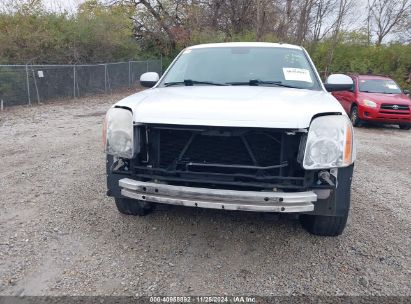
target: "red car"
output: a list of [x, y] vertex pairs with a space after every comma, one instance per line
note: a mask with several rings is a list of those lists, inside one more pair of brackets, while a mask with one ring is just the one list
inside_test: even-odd
[[389, 124], [398, 124], [401, 129], [411, 129], [411, 99], [407, 96], [408, 92], [407, 90], [402, 91], [395, 81], [385, 76], [367, 75], [349, 75], [352, 79], [354, 83], [352, 91], [337, 91], [332, 93], [335, 98], [339, 101], [349, 116], [354, 126], [360, 126], [362, 122], [373, 122]]

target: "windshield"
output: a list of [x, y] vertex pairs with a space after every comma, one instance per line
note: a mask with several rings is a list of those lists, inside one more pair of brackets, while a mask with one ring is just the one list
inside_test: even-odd
[[400, 88], [398, 86], [393, 80], [389, 79], [379, 79], [365, 80], [363, 79], [359, 81], [359, 91], [362, 92], [378, 93], [393, 94], [398, 94], [402, 93]]
[[317, 79], [311, 66], [307, 58], [302, 50], [276, 47], [216, 47], [212, 48], [187, 49], [182, 53], [170, 69], [163, 80], [161, 85], [243, 85], [276, 86], [282, 86], [316, 90], [320, 89]]

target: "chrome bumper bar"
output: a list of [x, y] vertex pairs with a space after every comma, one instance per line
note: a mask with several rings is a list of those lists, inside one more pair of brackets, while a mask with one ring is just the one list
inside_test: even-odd
[[213, 189], [179, 186], [138, 181], [127, 178], [119, 180], [119, 185], [121, 188], [121, 194], [126, 197], [139, 200], [145, 200], [151, 202], [176, 205], [205, 208], [248, 211], [265, 212], [282, 212], [286, 213], [297, 212], [307, 212], [315, 210], [312, 202], [317, 201], [317, 196], [313, 191], [299, 192], [272, 192], [250, 191], [244, 191]]

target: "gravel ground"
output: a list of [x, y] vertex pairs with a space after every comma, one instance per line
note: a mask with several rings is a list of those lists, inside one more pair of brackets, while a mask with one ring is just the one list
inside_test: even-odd
[[161, 210], [142, 218], [121, 215], [115, 208], [113, 200], [105, 196], [105, 160], [101, 140], [101, 128], [104, 114], [110, 105], [124, 95], [118, 94], [32, 107], [19, 107], [0, 112], [0, 158], [2, 163], [0, 173], [0, 295], [210, 295], [235, 294], [266, 295], [312, 294], [325, 295], [411, 295], [411, 264], [410, 260], [411, 212], [410, 182], [411, 178], [411, 131], [402, 131], [395, 127], [370, 127], [357, 129], [358, 154], [353, 184], [352, 208], [348, 226], [343, 235], [337, 238], [315, 237], [305, 232], [294, 217], [275, 218], [254, 213], [230, 212], [175, 207], [168, 210]]

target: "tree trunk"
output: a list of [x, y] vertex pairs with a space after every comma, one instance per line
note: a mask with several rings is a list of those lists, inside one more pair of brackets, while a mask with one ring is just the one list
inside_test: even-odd
[[166, 24], [163, 17], [156, 11], [150, 3], [149, 1], [145, 0], [140, 0], [139, 2], [144, 5], [147, 9], [157, 21], [161, 27], [165, 31], [170, 43], [170, 48], [175, 50], [176, 46], [176, 40], [174, 35], [171, 30], [170, 26]]

